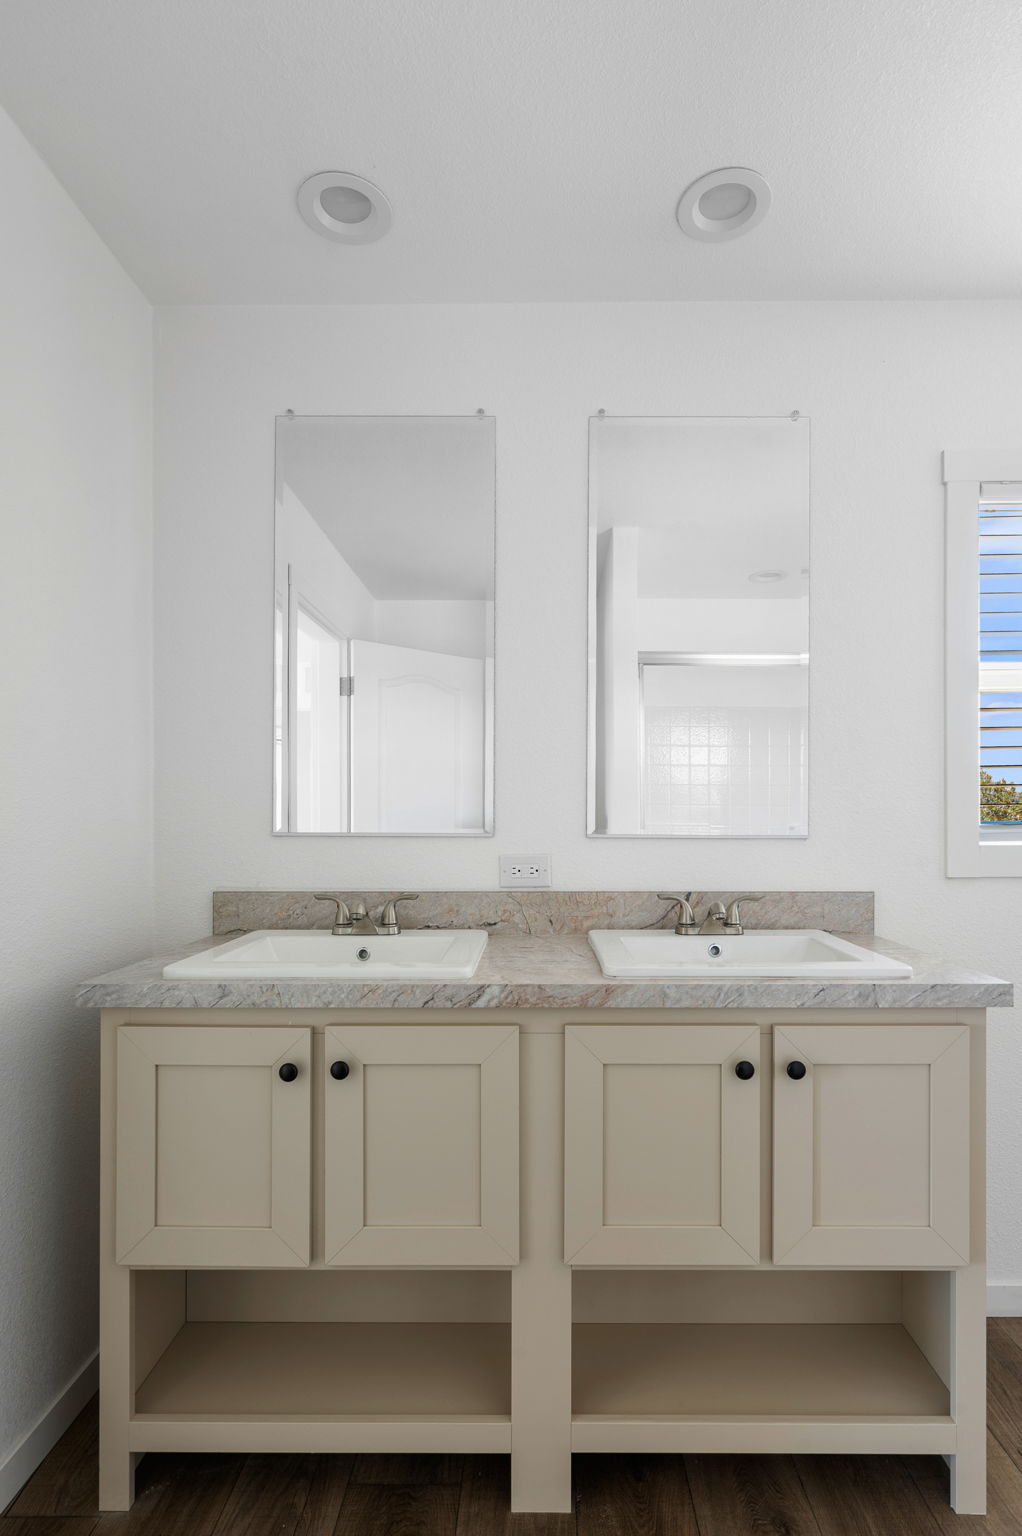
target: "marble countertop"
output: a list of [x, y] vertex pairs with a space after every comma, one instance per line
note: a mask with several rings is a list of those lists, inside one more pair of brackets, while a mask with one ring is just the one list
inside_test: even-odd
[[252, 979], [232, 981], [163, 980], [163, 966], [231, 937], [208, 938], [89, 980], [76, 993], [76, 1003], [85, 1008], [367, 1008], [676, 1009], [699, 1008], [984, 1008], [1012, 1006], [1012, 984], [880, 938], [849, 934], [851, 941], [912, 964], [913, 977], [903, 980], [732, 979], [718, 980], [611, 979], [604, 977], [584, 932], [540, 936], [503, 931], [492, 933], [475, 976], [468, 980], [432, 982]]

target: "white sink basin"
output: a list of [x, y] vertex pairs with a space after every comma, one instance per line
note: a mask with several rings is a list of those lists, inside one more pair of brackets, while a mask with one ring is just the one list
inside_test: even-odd
[[395, 936], [335, 936], [323, 930], [260, 930], [169, 964], [163, 970], [164, 979], [227, 980], [257, 978], [327, 979], [338, 978], [366, 981], [377, 979], [436, 980], [471, 978], [487, 944], [487, 932], [480, 930], [411, 930]]
[[830, 979], [904, 979], [912, 976], [910, 965], [817, 930], [755, 930], [734, 936], [678, 935], [666, 930], [591, 930], [588, 937], [606, 977], [795, 977]]

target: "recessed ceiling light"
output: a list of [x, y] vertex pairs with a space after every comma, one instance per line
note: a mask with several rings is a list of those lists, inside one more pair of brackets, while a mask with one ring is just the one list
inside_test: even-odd
[[778, 569], [764, 569], [750, 573], [748, 579], [751, 583], [774, 583], [784, 580], [788, 573]]
[[732, 238], [749, 230], [762, 221], [770, 207], [771, 195], [769, 186], [761, 175], [747, 168], [724, 168], [705, 174], [692, 183], [682, 195], [676, 210], [677, 221], [682, 230], [692, 238], [703, 241], [720, 241]]
[[299, 210], [304, 220], [313, 230], [329, 239], [344, 243], [360, 244], [378, 240], [389, 230], [392, 220], [391, 205], [382, 191], [369, 181], [347, 172], [321, 172], [307, 179], [299, 187], [297, 199]]

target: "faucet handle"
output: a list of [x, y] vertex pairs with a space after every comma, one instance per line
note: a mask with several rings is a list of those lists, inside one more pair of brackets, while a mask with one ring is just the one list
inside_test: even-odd
[[384, 906], [378, 925], [379, 934], [394, 936], [401, 932], [396, 909], [398, 902], [419, 900], [419, 895], [415, 893], [403, 893], [391, 898]]
[[335, 921], [332, 930], [332, 934], [350, 933], [352, 926], [352, 917], [346, 904], [338, 897], [327, 894], [315, 894], [313, 899], [320, 901], [334, 902], [336, 908]]
[[680, 933], [695, 931], [697, 926], [694, 914], [688, 899], [688, 895], [684, 896], [667, 893], [658, 893], [657, 899], [668, 902], [678, 907], [678, 911], [675, 932]]
[[763, 899], [760, 895], [747, 894], [734, 898], [727, 907], [725, 922], [728, 927], [741, 927], [741, 903], [759, 901]]

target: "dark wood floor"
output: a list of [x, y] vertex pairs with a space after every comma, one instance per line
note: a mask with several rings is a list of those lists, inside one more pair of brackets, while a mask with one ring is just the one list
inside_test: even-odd
[[139, 1468], [137, 1503], [128, 1514], [96, 1514], [96, 1405], [85, 1410], [0, 1519], [0, 1536], [387, 1536], [969, 1536], [1022, 1536], [1022, 1319], [989, 1323], [989, 1516], [956, 1517], [948, 1506], [948, 1471], [939, 1457], [576, 1456], [576, 1513], [556, 1516], [509, 1515], [507, 1457], [148, 1455]]

